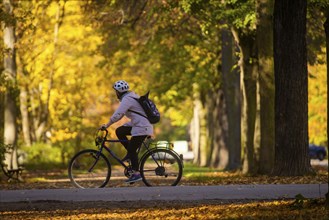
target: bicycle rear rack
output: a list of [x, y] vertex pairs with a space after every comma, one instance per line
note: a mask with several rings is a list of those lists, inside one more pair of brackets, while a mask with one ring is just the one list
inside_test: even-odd
[[174, 146], [173, 143], [165, 141], [160, 141], [156, 142], [153, 142], [149, 143], [150, 148], [157, 148], [166, 149], [173, 150]]

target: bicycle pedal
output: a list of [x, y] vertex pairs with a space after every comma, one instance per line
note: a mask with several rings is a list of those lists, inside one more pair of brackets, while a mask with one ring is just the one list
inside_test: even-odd
[[136, 182], [130, 182], [129, 184], [131, 185], [135, 183]]

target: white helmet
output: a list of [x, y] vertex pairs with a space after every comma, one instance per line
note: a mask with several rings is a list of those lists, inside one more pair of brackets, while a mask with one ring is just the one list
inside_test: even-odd
[[125, 92], [129, 90], [129, 86], [127, 82], [123, 80], [120, 80], [116, 82], [115, 83], [113, 87], [115, 90], [122, 93], [123, 92]]

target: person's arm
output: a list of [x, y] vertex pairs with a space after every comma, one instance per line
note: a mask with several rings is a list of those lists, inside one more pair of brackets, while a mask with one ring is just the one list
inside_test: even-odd
[[120, 104], [120, 105], [114, 113], [110, 118], [109, 122], [103, 126], [107, 127], [106, 128], [110, 126], [121, 119], [125, 114], [131, 106], [131, 103], [128, 98], [123, 98]]

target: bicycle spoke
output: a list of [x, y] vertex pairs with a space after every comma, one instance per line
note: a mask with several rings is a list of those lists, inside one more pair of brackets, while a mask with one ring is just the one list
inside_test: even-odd
[[141, 166], [140, 170], [143, 178], [144, 183], [148, 186], [172, 186], [177, 185], [181, 178], [182, 174], [182, 164], [179, 157], [171, 151], [167, 149], [157, 149], [152, 152], [146, 155], [141, 162]]

